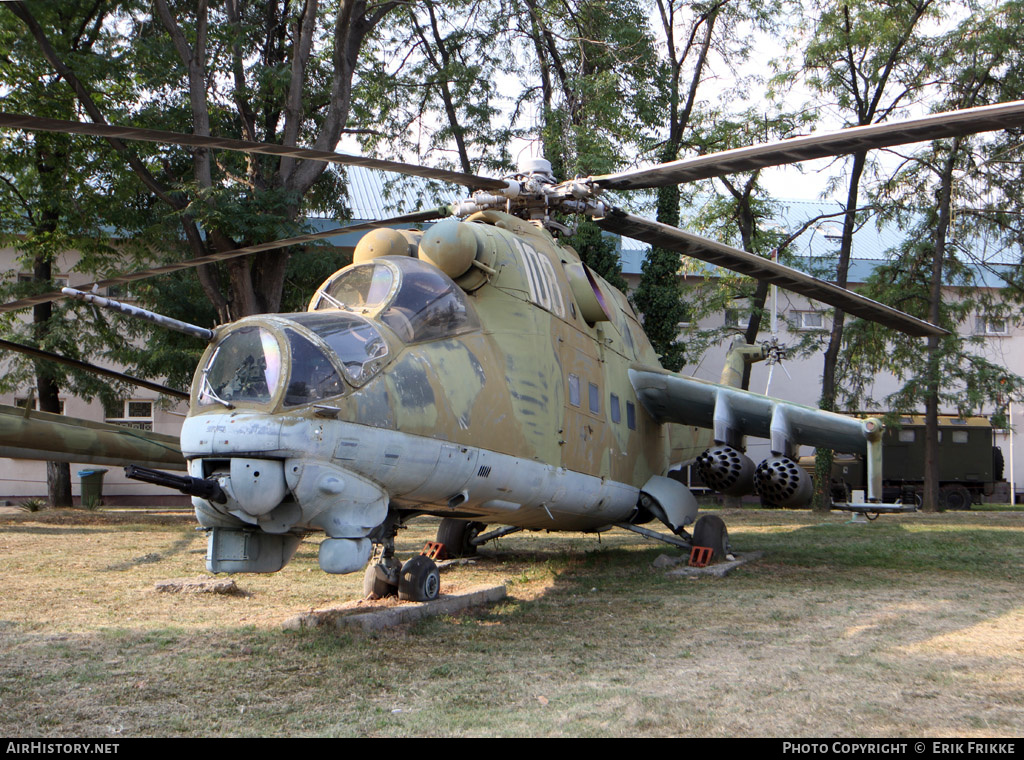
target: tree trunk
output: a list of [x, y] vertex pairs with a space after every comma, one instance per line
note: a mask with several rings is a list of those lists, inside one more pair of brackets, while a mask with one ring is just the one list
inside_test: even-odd
[[[940, 336], [928, 336], [927, 347], [924, 484], [922, 510], [932, 512], [941, 509], [940, 479], [938, 456], [938, 437], [939, 389], [941, 384], [939, 362]], [[953, 175], [956, 157], [961, 141], [955, 138], [940, 176], [938, 220], [935, 228], [933, 257], [930, 286], [930, 301], [929, 318], [934, 325], [939, 323], [942, 292], [943, 266], [947, 233], [950, 221]]]

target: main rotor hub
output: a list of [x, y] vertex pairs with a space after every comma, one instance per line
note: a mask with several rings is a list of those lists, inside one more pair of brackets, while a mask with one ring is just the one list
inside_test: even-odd
[[549, 177], [553, 177], [553, 172], [551, 162], [542, 157], [527, 157], [520, 161], [518, 167], [518, 173], [526, 175], [535, 174], [545, 175]]

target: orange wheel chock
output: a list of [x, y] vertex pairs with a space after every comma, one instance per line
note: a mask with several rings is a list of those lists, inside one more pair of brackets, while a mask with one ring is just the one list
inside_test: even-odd
[[713, 553], [713, 549], [709, 547], [696, 546], [692, 546], [688, 566], [701, 568], [706, 566], [710, 563]]
[[445, 546], [443, 543], [428, 541], [424, 547], [420, 554], [434, 560], [442, 560], [447, 558], [448, 554]]

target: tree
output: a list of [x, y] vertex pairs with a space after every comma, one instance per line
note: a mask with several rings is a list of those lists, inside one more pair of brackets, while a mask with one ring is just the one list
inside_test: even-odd
[[[951, 331], [946, 337], [930, 336], [923, 354], [917, 341], [860, 323], [847, 341], [848, 359], [861, 373], [864, 368], [892, 371], [907, 379], [902, 389], [885, 400], [894, 411], [912, 411], [921, 403], [925, 408], [925, 471], [923, 508], [931, 512], [940, 508], [938, 453], [938, 413], [943, 406], [968, 415], [1006, 393], [1017, 393], [1022, 381], [978, 353], [979, 336], [961, 334], [963, 324], [978, 313], [992, 315], [1007, 307], [975, 282], [975, 270], [959, 258], [963, 250], [971, 249], [973, 240], [992, 236], [993, 231], [973, 214], [959, 215], [957, 206], [971, 208], [977, 204], [979, 146], [985, 141], [976, 136], [937, 142], [930, 149], [910, 158], [904, 167], [883, 189], [889, 200], [889, 215], [906, 222], [910, 208], [919, 216], [911, 236], [891, 263], [881, 268], [868, 284], [871, 296], [892, 302]], [[1017, 99], [1021, 94], [1019, 75], [1021, 61], [1015, 41], [1024, 30], [1024, 9], [1018, 2], [1007, 2], [968, 19], [934, 45], [930, 63], [944, 95], [941, 110], [972, 107], [988, 102]], [[961, 245], [952, 244], [954, 217], [965, 219], [954, 232]], [[864, 397], [859, 387], [850, 396], [855, 403]]]
[[[54, 274], [61, 256], [77, 249], [86, 261], [100, 260], [109, 252], [96, 219], [101, 194], [95, 186], [79, 184], [71, 166], [87, 167], [95, 164], [99, 156], [83, 141], [66, 135], [44, 134], [32, 138], [7, 133], [0, 148], [0, 239], [18, 251], [21, 268], [32, 271], [29, 280], [23, 283], [20, 271], [8, 272], [0, 292], [14, 297], [55, 289]], [[73, 116], [72, 93], [60, 91], [56, 77], [42, 74], [45, 64], [39, 50], [21, 34], [13, 18], [5, 14], [0, 19], [0, 37], [5, 54], [0, 57], [0, 84], [7, 92], [4, 107], [61, 119]], [[34, 306], [31, 323], [7, 319], [4, 332], [12, 340], [81, 360], [102, 344], [101, 336], [87, 321], [67, 314], [67, 309], [48, 302]], [[9, 392], [31, 384], [40, 410], [60, 414], [62, 388], [88, 399], [98, 394], [110, 401], [115, 389], [87, 374], [70, 371], [51, 362], [25, 359], [20, 354], [9, 357], [0, 387]], [[102, 26], [106, 17], [103, 4], [71, 2], [38, 6], [37, 11], [55, 30], [53, 45], [66, 57], [85, 58], [108, 43]], [[72, 506], [70, 470], [68, 463], [47, 463], [47, 497], [54, 507]]]
[[[643, 5], [637, 1], [615, 2], [608, 0], [512, 0], [509, 7], [515, 34], [528, 64], [521, 73], [526, 85], [515, 106], [516, 114], [530, 103], [539, 111], [540, 144], [542, 153], [551, 163], [554, 175], [560, 178], [608, 173], [621, 167], [624, 159], [641, 140], [643, 129], [651, 123], [656, 106], [651, 78], [655, 65], [653, 41], [649, 35]], [[612, 245], [589, 220], [568, 220], [570, 229], [577, 229], [569, 241], [591, 267], [617, 287], [625, 286]]]
[[[697, 117], [698, 97], [704, 83], [714, 75], [714, 62], [728, 68], [745, 59], [751, 50], [752, 30], [772, 27], [780, 6], [775, 2], [734, 2], [727, 0], [693, 3], [657, 0], [662, 35], [665, 39], [665, 54], [658, 66], [658, 86], [663, 107], [659, 128], [664, 137], [654, 152], [659, 163], [677, 160], [685, 146], [703, 153], [713, 150], [700, 136], [694, 136], [693, 123]], [[666, 369], [677, 371], [685, 364], [686, 347], [678, 340], [678, 324], [688, 318], [688, 309], [679, 277], [680, 259], [678, 252], [652, 247], [643, 263], [641, 280], [632, 298], [642, 315], [645, 330]], [[680, 193], [678, 185], [657, 190], [657, 221], [673, 226], [680, 224]], [[718, 113], [708, 117], [711, 132]]]
[[[745, 174], [721, 177], [709, 184], [711, 191], [705, 196], [695, 220], [697, 227], [715, 239], [733, 241], [745, 251], [768, 257], [775, 253], [786, 261], [788, 245], [807, 229], [807, 224], [797, 231], [788, 233], [778, 228], [768, 229], [766, 223], [772, 219], [777, 207], [773, 201], [764, 197], [764, 189], [759, 185], [760, 171]], [[700, 140], [711, 151], [722, 151], [772, 139], [780, 139], [814, 120], [811, 115], [778, 111], [768, 115], [755, 107], [742, 113], [730, 116], [713, 112], [708, 129], [702, 132]], [[755, 281], [729, 273], [717, 273], [718, 295], [709, 297], [705, 294], [703, 308], [694, 314], [695, 319], [709, 312], [735, 308], [735, 302], [745, 300], [748, 305], [743, 311], [747, 323], [727, 328], [734, 335], [738, 329], [749, 346], [756, 343], [766, 315], [766, 301], [771, 286], [766, 280]], [[698, 345], [708, 344], [711, 337], [697, 330]], [[747, 364], [741, 386], [748, 390], [750, 369]], [[725, 338], [720, 331], [711, 331], [719, 343]], [[725, 190], [724, 194], [717, 191], [718, 184]]]
[[514, 128], [501, 112], [511, 99], [501, 91], [502, 67], [507, 65], [502, 39], [506, 34], [506, 18], [501, 12], [501, 4], [482, 0], [458, 0], [441, 3], [433, 1], [407, 4], [389, 16], [370, 40], [355, 92], [354, 111], [363, 127], [359, 134], [364, 149], [375, 154], [415, 155], [417, 161], [467, 173], [504, 172], [512, 168], [508, 151]]
[[[814, 0], [810, 8], [816, 18], [803, 59], [803, 75], [811, 89], [819, 95], [833, 99], [832, 105], [848, 126], [861, 126], [885, 121], [922, 86], [926, 70], [924, 61], [929, 41], [922, 29], [929, 19], [939, 13], [939, 0], [895, 0], [882, 4], [867, 0], [851, 0], [835, 3]], [[845, 212], [834, 282], [846, 288], [854, 233], [859, 222], [858, 213], [861, 183], [868, 165], [867, 153], [862, 151], [852, 155], [845, 181], [846, 191]], [[827, 410], [836, 410], [837, 367], [846, 317], [838, 308], [834, 313], [830, 335], [824, 358], [820, 407]], [[817, 454], [815, 510], [827, 511], [830, 507], [828, 491], [832, 459], [831, 450], [819, 449]], [[793, 78], [798, 72], [791, 72], [786, 76]]]
[[[363, 41], [398, 3], [343, 0], [325, 7], [316, 0], [262, 3], [230, 0], [215, 8], [205, 0], [195, 3], [155, 0], [153, 11], [130, 1], [112, 7], [102, 28], [120, 40], [84, 56], [70, 56], [53, 42], [58, 30], [35, 3], [7, 3], [3, 5], [20, 20], [64, 88], [74, 96], [77, 108], [95, 122], [131, 120], [144, 126], [296, 145], [303, 141], [320, 150], [333, 150], [346, 126], [352, 102], [353, 79]], [[228, 250], [294, 232], [301, 212], [319, 206], [337, 209], [339, 178], [322, 163], [285, 157], [214, 156], [209, 150], [129, 146], [118, 140], [109, 140], [121, 173], [131, 173], [146, 190], [149, 214], [134, 226], [151, 227], [154, 214], [177, 223], [177, 236], [192, 257]], [[279, 251], [198, 269], [200, 283], [221, 321], [279, 309], [289, 251]], [[130, 77], [115, 79], [111, 72], [130, 71]], [[64, 19], [74, 29], [81, 19]]]

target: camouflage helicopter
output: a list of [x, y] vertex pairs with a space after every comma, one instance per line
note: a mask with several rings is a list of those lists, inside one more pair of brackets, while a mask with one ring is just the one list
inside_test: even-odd
[[[131, 465], [128, 475], [190, 493], [198, 521], [208, 532], [207, 568], [213, 572], [275, 572], [288, 563], [306, 534], [323, 531], [318, 564], [329, 574], [365, 569], [365, 591], [423, 601], [439, 594], [438, 566], [424, 555], [399, 563], [393, 546], [396, 533], [408, 520], [421, 515], [441, 516], [437, 539], [457, 556], [512, 530], [602, 531], [615, 525], [678, 545], [728, 550], [727, 528], [717, 516], [698, 517], [696, 497], [671, 473], [683, 464], [696, 463], [706, 483], [729, 495], [759, 492], [780, 506], [807, 503], [811, 481], [793, 459], [802, 444], [867, 455], [869, 504], [881, 502], [881, 425], [743, 391], [730, 381], [748, 360], [764, 357], [765, 347], [737, 347], [721, 384], [705, 382], [663, 369], [626, 297], [593, 272], [558, 236], [564, 229], [552, 213], [587, 215], [604, 229], [776, 283], [848, 313], [921, 336], [943, 332], [940, 328], [777, 263], [620, 210], [603, 200], [602, 193], [668, 185], [801, 160], [1024, 124], [1024, 101], [799, 138], [614, 174], [558, 181], [545, 160], [532, 158], [512, 177], [496, 179], [335, 153], [176, 133], [0, 114], [0, 127], [67, 132], [324, 160], [441, 179], [474, 189], [469, 199], [450, 206], [240, 249], [92, 283], [83, 291], [129, 282], [169, 271], [372, 227], [356, 247], [353, 264], [335, 273], [315, 291], [305, 313], [256, 315], [206, 330], [80, 291], [44, 294], [0, 306], [6, 312], [70, 294], [193, 334], [209, 343], [193, 379], [178, 453], [135, 460], [187, 468], [187, 476]], [[124, 461], [124, 450], [105, 456], [101, 425], [63, 436], [57, 420], [45, 419], [44, 437], [79, 440], [72, 461]], [[0, 438], [0, 455], [54, 458], [61, 454], [26, 445], [27, 416]], [[744, 435], [770, 438], [772, 455], [756, 466], [742, 451]], [[435, 222], [423, 231], [393, 228], [397, 223]], [[657, 518], [671, 534], [640, 527]], [[483, 534], [486, 525], [506, 526]]]

